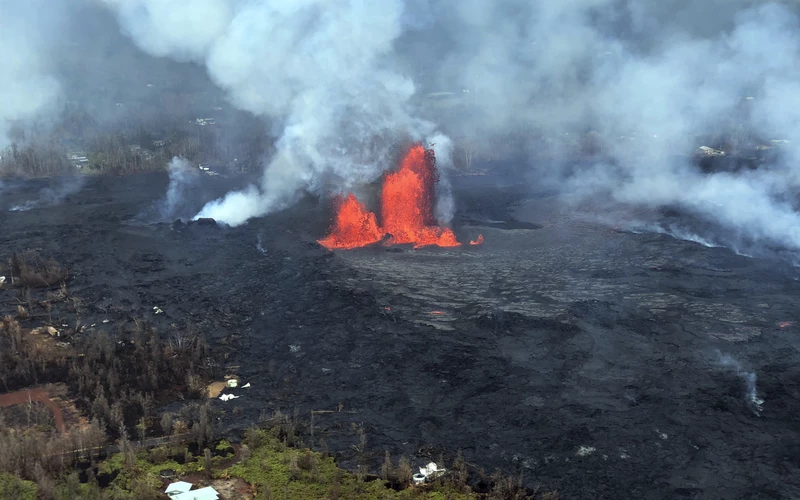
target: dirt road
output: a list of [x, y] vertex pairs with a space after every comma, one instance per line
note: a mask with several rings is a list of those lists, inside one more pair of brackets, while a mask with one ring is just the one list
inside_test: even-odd
[[35, 401], [43, 403], [49, 407], [53, 411], [55, 423], [58, 430], [62, 433], [66, 433], [66, 429], [63, 418], [62, 412], [59, 406], [51, 400], [49, 394], [44, 389], [33, 389], [14, 392], [0, 395], [0, 407], [6, 407]]

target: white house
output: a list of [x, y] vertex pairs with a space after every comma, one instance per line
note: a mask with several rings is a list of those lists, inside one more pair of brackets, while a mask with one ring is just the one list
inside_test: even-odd
[[171, 497], [174, 500], [218, 500], [219, 496], [218, 492], [212, 487], [208, 486], [200, 489], [188, 491]]
[[186, 482], [178, 482], [172, 483], [165, 489], [165, 494], [169, 496], [171, 500], [219, 500], [219, 493], [211, 487], [206, 487], [195, 490], [191, 490], [193, 484]]
[[192, 484], [187, 482], [180, 481], [169, 484], [165, 491], [165, 494], [173, 498], [178, 495], [187, 492], [191, 490]]

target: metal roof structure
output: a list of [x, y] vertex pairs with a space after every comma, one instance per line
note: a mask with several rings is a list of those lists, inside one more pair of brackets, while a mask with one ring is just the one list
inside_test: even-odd
[[218, 500], [219, 496], [218, 492], [212, 487], [208, 486], [197, 490], [189, 491], [170, 497], [174, 500]]
[[192, 484], [187, 482], [179, 481], [168, 485], [165, 491], [165, 494], [172, 496], [187, 492], [191, 490]]

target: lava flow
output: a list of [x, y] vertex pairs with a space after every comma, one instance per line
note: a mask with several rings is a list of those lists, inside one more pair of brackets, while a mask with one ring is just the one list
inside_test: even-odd
[[476, 245], [480, 245], [484, 243], [484, 239], [482, 235], [478, 235], [478, 236], [475, 240], [471, 240], [469, 243], [469, 244], [474, 246]]
[[330, 249], [336, 248], [347, 249], [359, 247], [375, 243], [381, 240], [383, 235], [377, 224], [375, 214], [368, 211], [362, 203], [352, 193], [340, 201], [330, 236], [318, 241], [320, 244]]
[[[435, 188], [438, 178], [433, 150], [427, 150], [421, 145], [414, 145], [403, 158], [397, 171], [388, 174], [383, 183], [381, 195], [381, 218], [382, 226], [378, 227], [375, 214], [367, 210], [352, 193], [340, 201], [330, 235], [317, 242], [329, 249], [350, 249], [364, 246], [378, 242], [386, 238], [385, 244], [413, 244], [415, 249], [425, 246], [455, 247], [460, 245], [451, 229], [438, 227], [433, 215]], [[477, 240], [483, 242], [482, 235]]]

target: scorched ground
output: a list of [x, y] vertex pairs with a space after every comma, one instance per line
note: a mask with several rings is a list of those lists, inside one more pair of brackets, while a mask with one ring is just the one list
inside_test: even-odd
[[[223, 412], [217, 426], [230, 434], [279, 409], [307, 420], [311, 410], [331, 410], [316, 417], [312, 445], [335, 452], [344, 465], [351, 465], [360, 427], [377, 465], [385, 450], [410, 455], [419, 463], [461, 450], [475, 467], [523, 474], [528, 483], [558, 490], [563, 498], [795, 498], [800, 497], [800, 472], [797, 310], [798, 271], [780, 262], [752, 259], [662, 235], [614, 230], [577, 212], [558, 209], [553, 200], [528, 196], [514, 187], [500, 188], [489, 178], [454, 179], [458, 212], [452, 228], [459, 242], [485, 235], [484, 245], [412, 250], [410, 246], [330, 252], [316, 243], [330, 227], [330, 204], [309, 199], [290, 210], [256, 220], [234, 229], [198, 224], [155, 223], [150, 213], [167, 188], [165, 177], [141, 176], [121, 179], [98, 177], [59, 205], [18, 212], [4, 211], [40, 193], [40, 182], [19, 183], [4, 194], [0, 241], [6, 253], [35, 247], [72, 268], [71, 291], [85, 301], [87, 322], [135, 317], [150, 319], [164, 332], [191, 324], [207, 334], [218, 360], [253, 385], [239, 400], [215, 403]], [[757, 394], [765, 401], [759, 414], [748, 401], [744, 372], [755, 373]], [[723, 355], [739, 361], [740, 371], [720, 361]], [[207, 186], [206, 198], [231, 186]]]

